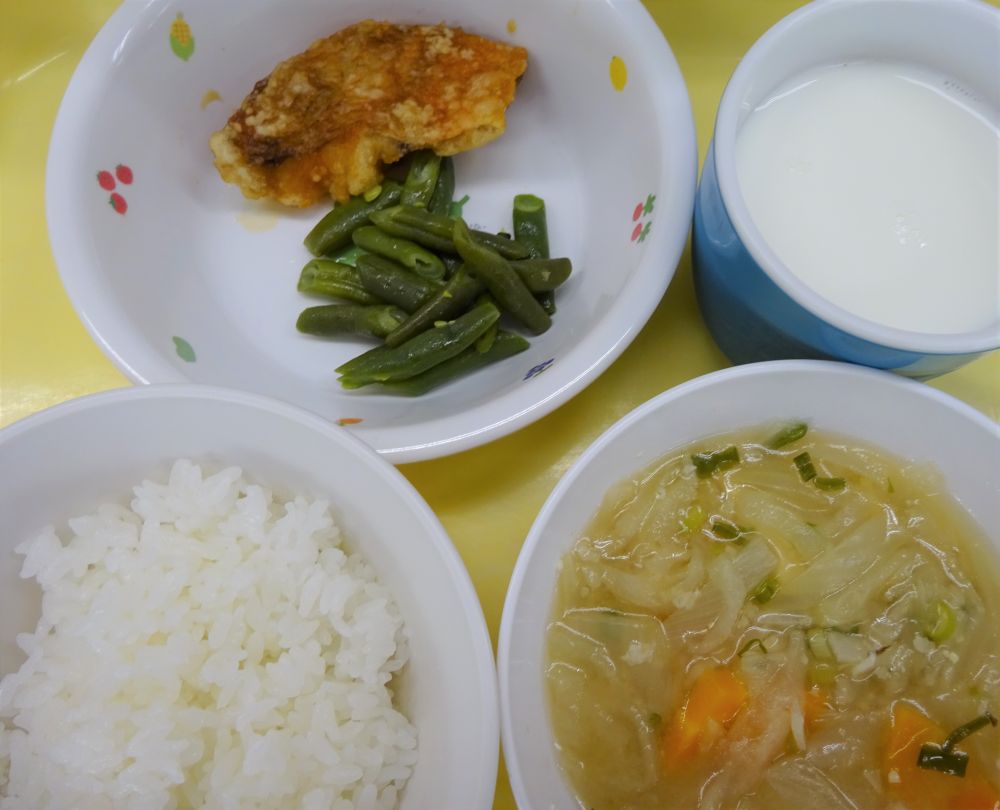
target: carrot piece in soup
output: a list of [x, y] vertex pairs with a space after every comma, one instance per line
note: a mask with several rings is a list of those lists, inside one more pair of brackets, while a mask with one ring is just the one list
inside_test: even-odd
[[714, 668], [704, 672], [695, 681], [684, 703], [674, 716], [664, 732], [662, 751], [665, 766], [670, 769], [710, 749], [747, 702], [747, 691], [745, 685], [730, 669]]
[[803, 709], [805, 725], [807, 730], [812, 729], [821, 717], [831, 710], [827, 691], [817, 686], [806, 691], [804, 696]]
[[971, 762], [963, 778], [922, 768], [917, 764], [921, 746], [929, 742], [940, 743], [946, 736], [946, 732], [911, 704], [897, 701], [892, 707], [889, 733], [883, 759], [883, 772], [889, 797], [901, 801], [911, 810], [1000, 810], [1000, 796], [973, 761]]

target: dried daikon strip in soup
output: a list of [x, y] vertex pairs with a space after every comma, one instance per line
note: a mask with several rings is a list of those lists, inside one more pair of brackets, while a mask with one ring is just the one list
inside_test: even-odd
[[585, 810], [802, 810], [998, 810], [1000, 730], [993, 730], [1000, 710], [1000, 582], [994, 548], [949, 495], [932, 466], [905, 462], [879, 450], [796, 424], [764, 426], [702, 441], [662, 459], [611, 490], [586, 531], [561, 561], [547, 643], [545, 671], [551, 722], [562, 768]]

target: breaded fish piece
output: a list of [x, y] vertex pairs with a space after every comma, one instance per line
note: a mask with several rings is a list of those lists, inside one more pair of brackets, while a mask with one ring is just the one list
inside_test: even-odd
[[507, 45], [441, 25], [398, 25], [366, 19], [312, 45], [306, 51], [279, 64], [268, 77], [259, 81], [225, 126], [209, 139], [216, 166], [225, 181], [238, 185], [248, 198], [268, 198], [290, 206], [308, 206], [329, 195], [339, 201], [366, 191], [381, 181], [383, 165], [397, 161], [410, 150], [429, 148], [441, 155], [451, 155], [488, 143], [504, 133], [506, 109], [514, 99], [516, 82], [526, 69], [527, 53], [524, 48]]

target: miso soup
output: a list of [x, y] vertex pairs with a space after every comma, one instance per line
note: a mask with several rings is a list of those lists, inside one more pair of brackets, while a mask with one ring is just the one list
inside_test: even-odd
[[931, 466], [906, 462], [854, 441], [793, 424], [761, 427], [703, 441], [669, 455], [611, 490], [587, 530], [562, 560], [547, 637], [546, 684], [558, 757], [582, 808], [589, 810], [896, 810], [995, 810], [1000, 807], [1000, 735], [994, 715], [1000, 715], [1000, 599], [995, 554], [981, 531], [951, 498]]

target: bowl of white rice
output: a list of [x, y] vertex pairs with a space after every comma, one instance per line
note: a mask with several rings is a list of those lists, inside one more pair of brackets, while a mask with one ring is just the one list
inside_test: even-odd
[[344, 430], [300, 409], [254, 395], [186, 385], [135, 388], [87, 397], [45, 411], [0, 431], [0, 734], [0, 808], [245, 808], [486, 810], [493, 800], [498, 754], [497, 696], [492, 651], [484, 618], [465, 568], [437, 518], [400, 473]]

